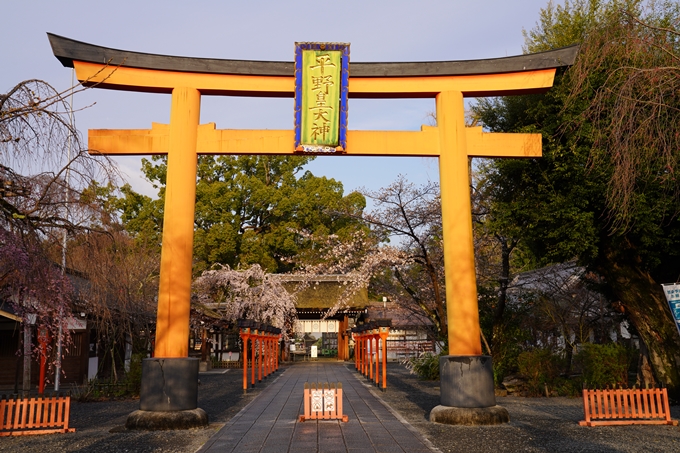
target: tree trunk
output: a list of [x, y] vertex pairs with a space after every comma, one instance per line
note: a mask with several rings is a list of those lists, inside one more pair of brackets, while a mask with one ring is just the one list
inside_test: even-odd
[[664, 384], [669, 388], [669, 392], [677, 398], [680, 394], [680, 338], [660, 284], [655, 281], [649, 273], [631, 262], [629, 250], [615, 249], [610, 242], [605, 253], [606, 257], [605, 261], [606, 265], [601, 265], [599, 271], [606, 279], [612, 289], [615, 297], [619, 299], [632, 323], [647, 346], [651, 363], [660, 382]]
[[656, 382], [653, 375], [653, 371], [650, 362], [648, 349], [643, 341], [641, 339], [640, 344], [640, 352], [638, 362], [638, 369], [637, 374], [636, 385], [646, 388], [650, 386], [654, 386]]
[[30, 391], [31, 385], [31, 365], [32, 353], [31, 349], [32, 345], [32, 326], [24, 319], [23, 325], [24, 329], [23, 350], [23, 382], [22, 389], [25, 395]]
[[203, 362], [207, 362], [208, 351], [207, 344], [207, 329], [203, 327], [202, 332], [201, 354], [201, 361]]
[[497, 356], [502, 347], [502, 343], [504, 323], [504, 316], [507, 300], [507, 291], [510, 280], [510, 257], [515, 245], [514, 240], [512, 245], [508, 245], [507, 239], [499, 236], [495, 236], [501, 245], [501, 273], [498, 278], [499, 287], [496, 308], [494, 312], [492, 324], [492, 337], [491, 354]]
[[116, 342], [114, 341], [111, 348], [111, 363], [112, 369], [111, 376], [113, 380], [114, 383], [116, 383], [118, 379], [117, 374], [115, 356], [115, 346]]

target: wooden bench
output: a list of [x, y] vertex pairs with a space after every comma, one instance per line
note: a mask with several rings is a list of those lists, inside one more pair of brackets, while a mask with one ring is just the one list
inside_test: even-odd
[[299, 420], [302, 422], [308, 420], [328, 420], [337, 419], [347, 423], [349, 416], [343, 415], [342, 396], [342, 385], [340, 382], [336, 383], [311, 383], [305, 382], [304, 387], [304, 415], [300, 415]]
[[41, 434], [74, 432], [76, 428], [69, 428], [70, 402], [70, 396], [62, 396], [19, 398], [7, 398], [3, 395], [0, 401], [0, 437]]
[[669, 402], [666, 388], [654, 388], [652, 389], [627, 389], [583, 390], [583, 397], [585, 420], [578, 422], [582, 426], [613, 425], [644, 424], [660, 424], [677, 425], [679, 422], [671, 419]]

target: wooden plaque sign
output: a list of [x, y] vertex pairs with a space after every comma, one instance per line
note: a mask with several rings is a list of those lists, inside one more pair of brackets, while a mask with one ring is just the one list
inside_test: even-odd
[[349, 74], [349, 44], [341, 43], [296, 43], [295, 74], [295, 151], [300, 152], [323, 153], [344, 152], [346, 148], [347, 124], [347, 105]]

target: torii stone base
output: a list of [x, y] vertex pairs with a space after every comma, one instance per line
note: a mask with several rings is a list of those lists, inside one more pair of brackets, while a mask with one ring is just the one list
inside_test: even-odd
[[142, 360], [142, 382], [140, 394], [140, 409], [130, 414], [126, 422], [126, 429], [149, 430], [156, 430], [187, 429], [208, 426], [208, 416], [205, 411], [197, 407], [198, 401], [198, 380], [199, 360], [195, 358], [152, 358]]
[[494, 388], [492, 361], [490, 356], [457, 356], [444, 356], [440, 358], [440, 379], [441, 405], [435, 407], [430, 414], [430, 421], [444, 424], [467, 425], [495, 425], [509, 422], [509, 415], [506, 409], [496, 404]]
[[125, 427], [130, 430], [147, 430], [151, 431], [164, 430], [173, 430], [199, 428], [208, 427], [208, 415], [203, 409], [197, 408], [192, 410], [176, 411], [149, 411], [137, 410], [131, 413], [127, 418]]
[[499, 425], [509, 422], [509, 414], [505, 408], [497, 405], [492, 407], [482, 408], [461, 408], [438, 405], [430, 413], [430, 422], [437, 423], [455, 425], [470, 425], [474, 426], [481, 425]]

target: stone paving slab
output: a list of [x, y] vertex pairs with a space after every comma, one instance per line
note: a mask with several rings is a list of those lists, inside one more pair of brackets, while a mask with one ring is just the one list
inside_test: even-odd
[[[389, 452], [428, 453], [439, 451], [405, 420], [392, 411], [378, 398], [373, 394], [372, 385], [350, 369], [351, 365], [333, 362], [307, 362], [287, 368], [254, 400], [211, 437], [198, 452], [203, 453], [227, 452], [254, 453], [311, 452], [328, 453], [343, 452], [362, 453]], [[298, 422], [299, 417], [303, 412], [303, 394], [305, 382], [343, 382], [343, 411], [349, 418], [348, 423], [337, 420], [317, 420]]]

